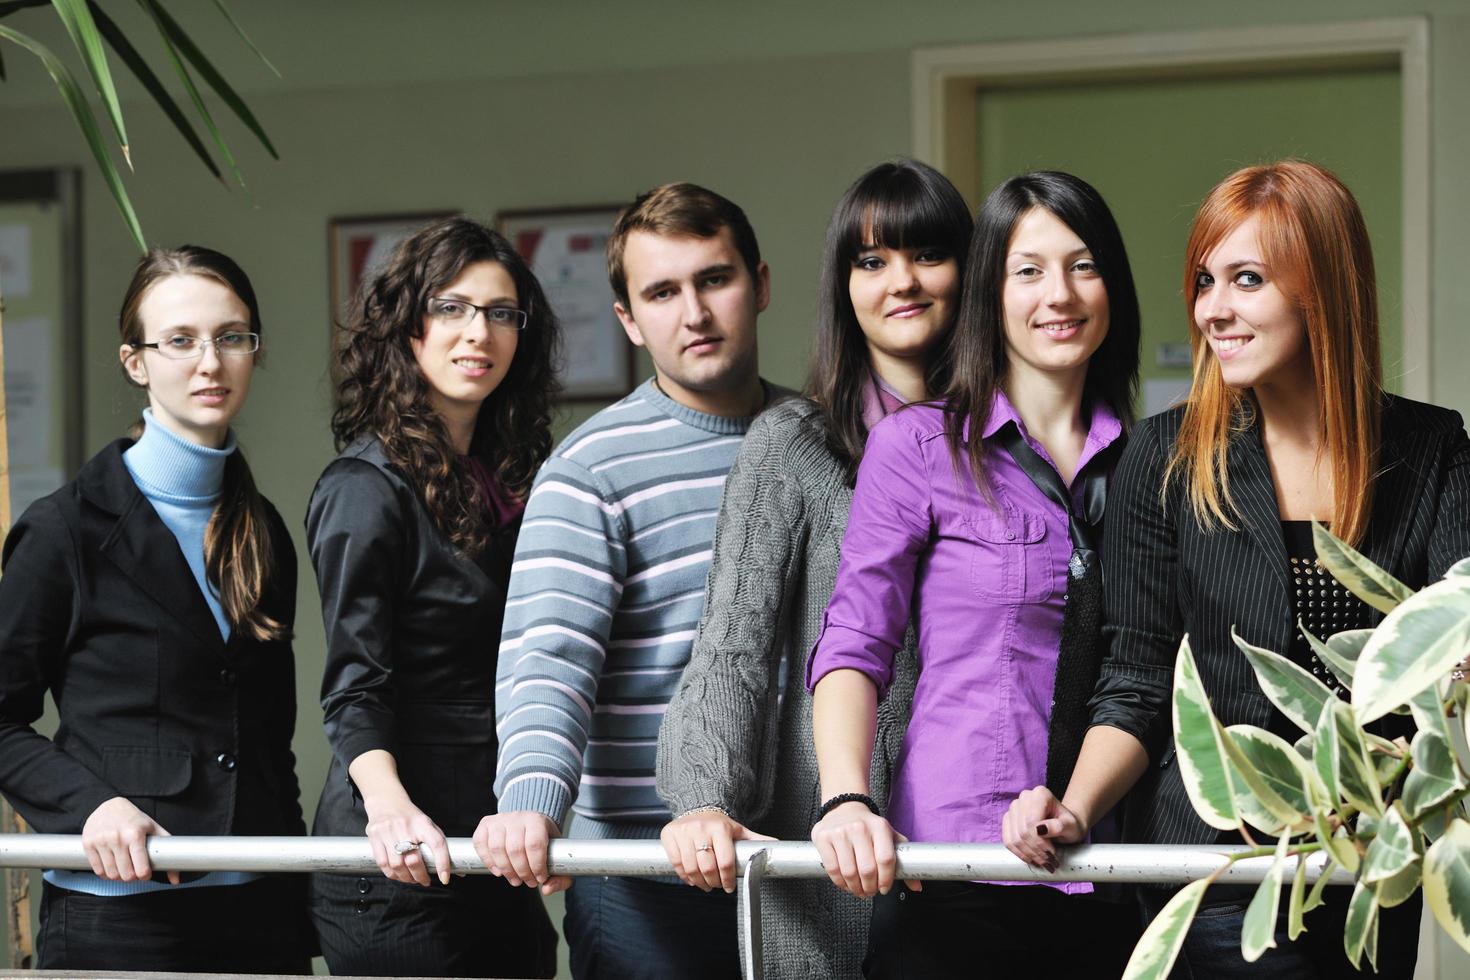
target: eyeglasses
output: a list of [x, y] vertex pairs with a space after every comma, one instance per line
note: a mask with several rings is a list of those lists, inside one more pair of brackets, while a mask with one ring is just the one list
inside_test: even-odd
[[520, 331], [527, 325], [528, 316], [525, 311], [513, 307], [497, 306], [480, 306], [455, 298], [436, 298], [429, 299], [428, 312], [431, 317], [447, 325], [461, 328], [468, 327], [477, 313], [483, 313], [486, 324]]
[[154, 350], [166, 357], [174, 359], [187, 359], [201, 356], [207, 347], [213, 346], [217, 354], [224, 356], [241, 356], [255, 353], [260, 347], [260, 337], [258, 333], [248, 332], [229, 332], [212, 339], [198, 337], [188, 334], [176, 334], [164, 337], [156, 342], [138, 344], [133, 347]]

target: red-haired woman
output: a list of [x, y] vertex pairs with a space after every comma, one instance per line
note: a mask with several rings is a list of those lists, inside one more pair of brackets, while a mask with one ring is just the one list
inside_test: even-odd
[[[1060, 802], [1042, 787], [1021, 796], [1006, 817], [1005, 841], [1015, 853], [1039, 866], [1055, 860], [1054, 845], [1074, 842], [1131, 787], [1124, 838], [1142, 843], [1210, 843], [1225, 839], [1195, 816], [1174, 758], [1169, 705], [1175, 654], [1187, 633], [1214, 710], [1224, 725], [1247, 723], [1299, 736], [1260, 692], [1252, 670], [1231, 639], [1232, 626], [1247, 642], [1282, 652], [1331, 683], [1297, 627], [1298, 618], [1318, 636], [1375, 625], [1382, 617], [1345, 592], [1316, 566], [1309, 521], [1317, 519], [1413, 588], [1433, 582], [1470, 551], [1470, 447], [1458, 413], [1386, 394], [1382, 389], [1375, 276], [1367, 231], [1356, 200], [1336, 176], [1308, 162], [1291, 161], [1239, 170], [1212, 190], [1195, 219], [1186, 251], [1185, 294], [1193, 323], [1194, 378], [1187, 404], [1139, 423], [1114, 477], [1103, 556], [1110, 647], [1092, 703], [1091, 724], [1072, 778]], [[1341, 944], [1346, 895], [1307, 917], [1308, 932], [1295, 943], [1286, 941], [1284, 905], [1276, 945], [1253, 965], [1238, 954], [1247, 890], [1215, 887], [1190, 932], [1178, 962], [1192, 978], [1355, 976]], [[1417, 898], [1380, 914], [1378, 961], [1381, 976], [1410, 978], [1415, 966], [1420, 904]], [[1169, 896], [1151, 888], [1143, 904], [1154, 914]]]
[[[236, 262], [208, 248], [154, 249], [138, 263], [121, 307], [119, 357], [128, 380], [146, 391], [148, 406], [128, 439], [116, 440], [83, 465], [75, 480], [29, 507], [6, 539], [0, 591], [0, 790], [41, 833], [80, 834], [92, 871], [46, 870], [37, 965], [42, 969], [309, 974], [309, 932], [301, 877], [219, 872], [155, 880], [146, 838], [170, 835], [302, 835], [304, 831], [291, 745], [296, 710], [291, 638], [298, 566], [289, 534], [274, 508], [259, 494], [230, 426], [245, 402], [260, 351], [261, 319], [253, 287]], [[53, 739], [34, 731], [49, 689], [61, 720]]]

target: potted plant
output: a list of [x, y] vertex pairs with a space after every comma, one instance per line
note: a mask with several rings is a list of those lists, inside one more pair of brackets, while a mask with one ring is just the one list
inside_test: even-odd
[[[1344, 702], [1316, 677], [1287, 658], [1234, 637], [1267, 698], [1303, 732], [1294, 744], [1254, 725], [1223, 726], [1212, 713], [1186, 636], [1178, 651], [1172, 701], [1177, 758], [1188, 794], [1199, 816], [1213, 828], [1238, 831], [1254, 847], [1230, 857], [1220, 870], [1243, 858], [1271, 856], [1273, 862], [1247, 908], [1240, 947], [1246, 960], [1254, 961], [1273, 945], [1285, 885], [1289, 938], [1303, 932], [1303, 914], [1322, 903], [1327, 879], [1341, 867], [1355, 875], [1343, 939], [1350, 961], [1375, 965], [1378, 910], [1400, 904], [1420, 889], [1438, 924], [1461, 946], [1470, 952], [1470, 825], [1465, 800], [1470, 791], [1470, 692], [1458, 669], [1470, 649], [1470, 558], [1455, 564], [1441, 581], [1415, 592], [1315, 523], [1313, 529], [1318, 562], [1347, 589], [1386, 616], [1377, 627], [1319, 638], [1304, 632], [1314, 652], [1351, 696]], [[1198, 907], [1218, 873], [1182, 887], [1144, 932], [1125, 973], [1125, 980], [1167, 977]], [[1411, 742], [1381, 738], [1364, 727], [1390, 713], [1411, 714], [1417, 729]], [[1307, 856], [1325, 851], [1326, 868], [1311, 889], [1306, 886]]]

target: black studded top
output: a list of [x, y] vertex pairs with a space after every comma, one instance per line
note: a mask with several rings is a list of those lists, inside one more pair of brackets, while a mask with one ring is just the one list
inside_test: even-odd
[[[1289, 562], [1294, 616], [1321, 641], [1341, 631], [1367, 628], [1370, 624], [1368, 606], [1349, 592], [1317, 563], [1312, 539], [1311, 524], [1307, 521], [1281, 521], [1283, 538]], [[1289, 656], [1294, 662], [1311, 672], [1345, 701], [1350, 698], [1330, 670], [1318, 660], [1299, 629], [1295, 629]]]

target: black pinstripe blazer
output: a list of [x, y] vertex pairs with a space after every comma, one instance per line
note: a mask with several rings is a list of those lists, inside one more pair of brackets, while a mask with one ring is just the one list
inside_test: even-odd
[[[1285, 654], [1295, 628], [1287, 562], [1273, 482], [1257, 425], [1239, 434], [1228, 449], [1229, 488], [1240, 512], [1240, 530], [1203, 530], [1194, 518], [1178, 480], [1161, 500], [1162, 477], [1183, 417], [1182, 407], [1141, 421], [1120, 461], [1110, 487], [1104, 551], [1107, 650], [1092, 703], [1090, 723], [1118, 727], [1141, 739], [1152, 763], [1130, 795], [1125, 820], [1125, 840], [1144, 843], [1210, 843], [1217, 834], [1194, 814], [1174, 760], [1170, 702], [1173, 668], [1181, 636], [1187, 633], [1215, 714], [1226, 725], [1243, 723], [1266, 727], [1274, 709], [1261, 692], [1249, 664], [1230, 639], [1232, 625], [1249, 642]], [[1452, 563], [1470, 554], [1470, 447], [1458, 412], [1385, 395], [1381, 459], [1369, 529], [1359, 550], [1413, 588], [1438, 580]]]

